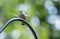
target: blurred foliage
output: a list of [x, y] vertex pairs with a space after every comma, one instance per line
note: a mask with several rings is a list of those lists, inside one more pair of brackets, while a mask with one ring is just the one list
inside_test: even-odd
[[[32, 17], [37, 16], [39, 18], [40, 24], [36, 26], [33, 26], [32, 24], [32, 26], [36, 32], [38, 36], [39, 39], [50, 39], [50, 28], [51, 24], [48, 23], [46, 19], [46, 17], [50, 16], [49, 15], [48, 11], [44, 6], [44, 4], [46, 0], [0, 0], [0, 26], [1, 26], [10, 19], [13, 18], [17, 17], [13, 15], [16, 14], [20, 14], [18, 10], [17, 9], [18, 5], [21, 4], [26, 4], [24, 3], [30, 4], [31, 8], [25, 13], [29, 16], [27, 16], [27, 21], [31, 26], [31, 21]], [[34, 39], [34, 38], [31, 32], [26, 26], [27, 25], [23, 25], [22, 27], [21, 22], [12, 22], [12, 23], [8, 25], [9, 26], [5, 29], [4, 33], [5, 31], [7, 35], [5, 39], [16, 39], [14, 38], [11, 36], [13, 31], [16, 30], [18, 30], [20, 32], [21, 36], [18, 38], [17, 39]], [[60, 1], [56, 2], [55, 2], [52, 0], [52, 1], [58, 10], [58, 15], [60, 15]], [[54, 37], [56, 33], [59, 33], [53, 29], [52, 33], [53, 31], [53, 37], [52, 35], [53, 39], [60, 39], [60, 34], [59, 37], [54, 38], [56, 37]], [[54, 33], [55, 33], [55, 34], [54, 35]], [[57, 36], [58, 36], [58, 35], [57, 34]]]

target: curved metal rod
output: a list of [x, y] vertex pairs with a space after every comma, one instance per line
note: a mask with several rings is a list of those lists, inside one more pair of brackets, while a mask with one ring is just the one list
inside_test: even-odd
[[33, 34], [35, 38], [35, 39], [39, 39], [38, 38], [33, 28], [24, 20], [20, 18], [13, 18], [11, 19], [4, 24], [0, 29], [0, 34], [7, 26], [7, 25], [14, 21], [19, 21], [23, 22], [28, 26], [26, 27], [30, 27], [29, 28]]

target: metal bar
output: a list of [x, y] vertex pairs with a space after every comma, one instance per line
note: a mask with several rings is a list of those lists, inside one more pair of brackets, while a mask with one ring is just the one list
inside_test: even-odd
[[20, 21], [26, 24], [28, 26], [26, 27], [30, 27], [29, 28], [33, 34], [35, 38], [35, 39], [39, 39], [38, 38], [34, 30], [31, 26], [30, 24], [29, 24], [24, 20], [20, 18], [13, 18], [11, 19], [4, 24], [0, 29], [0, 34], [7, 26], [7, 25], [14, 21]]

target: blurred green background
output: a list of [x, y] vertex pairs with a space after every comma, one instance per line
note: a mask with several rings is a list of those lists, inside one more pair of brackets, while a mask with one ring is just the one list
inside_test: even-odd
[[[21, 13], [18, 11], [23, 11], [26, 16], [27, 14], [27, 20], [26, 20], [33, 28], [35, 30], [38, 37], [38, 39], [60, 39], [60, 0], [0, 0], [0, 27], [10, 19], [13, 18], [18, 17], [15, 15], [19, 15]], [[25, 25], [21, 25], [21, 22], [16, 21], [11, 23], [10, 23], [6, 29], [1, 33], [0, 34], [0, 39], [34, 39], [34, 38], [31, 32], [27, 26]]]

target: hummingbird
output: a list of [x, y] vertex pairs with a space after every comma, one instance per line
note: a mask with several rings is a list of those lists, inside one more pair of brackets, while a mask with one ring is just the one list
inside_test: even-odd
[[[21, 10], [20, 13], [19, 17], [25, 20], [26, 20], [26, 16], [25, 15]], [[23, 23], [22, 21], [22, 25], [26, 25]]]

